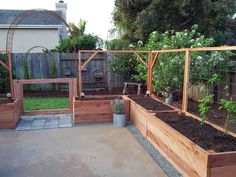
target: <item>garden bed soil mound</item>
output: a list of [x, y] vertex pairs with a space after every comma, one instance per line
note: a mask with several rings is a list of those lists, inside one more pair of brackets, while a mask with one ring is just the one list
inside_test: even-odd
[[111, 96], [107, 97], [85, 97], [80, 99], [80, 101], [84, 101], [95, 100], [113, 100], [117, 98], [121, 98], [118, 96]]
[[15, 100], [11, 99], [10, 100], [7, 98], [0, 98], [0, 105], [3, 104], [13, 103], [14, 101]]
[[199, 121], [190, 117], [183, 115], [180, 114], [176, 112], [171, 112], [173, 113], [157, 113], [156, 116], [163, 121], [182, 134], [204, 149], [207, 150], [214, 150], [215, 152], [219, 152], [236, 151], [236, 138], [233, 137], [229, 135], [226, 135], [209, 125], [205, 124], [201, 126]]
[[172, 110], [174, 109], [170, 107], [166, 105], [165, 105], [161, 102], [149, 97], [141, 96], [129, 96], [130, 100], [131, 99], [143, 107], [148, 110], [159, 111], [168, 110], [166, 111]]
[[98, 90], [100, 89], [96, 90], [96, 89], [94, 90], [86, 90], [84, 91], [85, 95], [121, 95], [122, 93], [122, 89], [111, 89], [113, 90], [102, 89]]

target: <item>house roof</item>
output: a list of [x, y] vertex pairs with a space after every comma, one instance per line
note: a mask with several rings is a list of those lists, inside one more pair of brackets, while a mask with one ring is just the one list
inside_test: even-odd
[[[33, 14], [23, 19], [19, 24], [24, 25], [61, 25], [62, 23], [63, 22], [59, 19], [46, 13], [35, 13], [37, 14]], [[7, 25], [11, 24], [14, 19], [23, 12], [25, 11], [23, 10], [1, 10], [0, 8], [0, 25]], [[62, 12], [60, 11], [52, 11], [54, 12], [61, 16], [62, 16]]]

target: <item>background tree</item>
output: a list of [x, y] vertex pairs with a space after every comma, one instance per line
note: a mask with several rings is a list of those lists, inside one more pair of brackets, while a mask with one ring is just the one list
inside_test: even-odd
[[75, 41], [70, 34], [67, 38], [60, 42], [58, 46], [56, 46], [56, 48], [51, 51], [55, 52], [74, 52], [74, 42], [76, 46], [76, 51], [78, 50], [85, 49], [89, 50], [90, 49], [94, 49], [101, 48], [102, 44], [103, 45], [102, 41], [98, 36], [91, 34], [87, 34], [85, 33], [86, 25], [86, 21], [82, 20], [81, 19], [78, 25], [73, 24], [75, 23], [70, 23], [69, 26], [71, 27], [69, 27], [71, 31], [74, 35], [75, 37]]
[[126, 40], [130, 43], [134, 43], [141, 39], [145, 44], [151, 32], [155, 31], [162, 33], [171, 29], [178, 31], [185, 29], [190, 29], [193, 24], [198, 24], [200, 32], [208, 37], [213, 37], [216, 41], [217, 44], [236, 44], [235, 38], [236, 34], [236, 19], [232, 17], [236, 12], [236, 4], [235, 0], [174, 0], [176, 1], [168, 0], [163, 1], [161, 0], [116, 0], [113, 19], [117, 28], [122, 33], [122, 38]]

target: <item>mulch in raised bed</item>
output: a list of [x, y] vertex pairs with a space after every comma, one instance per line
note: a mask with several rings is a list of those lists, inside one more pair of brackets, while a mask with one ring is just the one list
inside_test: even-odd
[[86, 97], [80, 99], [80, 101], [84, 101], [95, 100], [113, 100], [117, 98], [121, 98], [119, 96], [115, 96], [103, 97], [88, 97], [84, 96]]
[[233, 137], [229, 135], [225, 135], [223, 132], [219, 131], [211, 126], [206, 124], [205, 124], [201, 126], [199, 121], [188, 116], [182, 115], [176, 112], [171, 112], [173, 113], [157, 113], [156, 116], [163, 121], [169, 125], [201, 147], [206, 150], [214, 150], [215, 152], [219, 152], [236, 151], [236, 138]]
[[142, 96], [133, 95], [128, 97], [143, 107], [148, 110], [159, 111], [168, 110], [166, 111], [172, 110], [174, 109], [170, 107], [166, 105], [165, 105], [161, 102], [154, 99], [150, 97]]

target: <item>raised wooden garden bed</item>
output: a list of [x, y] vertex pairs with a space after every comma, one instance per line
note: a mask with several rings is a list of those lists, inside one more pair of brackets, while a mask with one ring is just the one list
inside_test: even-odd
[[[79, 99], [75, 98], [74, 97], [73, 106], [73, 110], [74, 124], [82, 124], [97, 123], [108, 122], [112, 122], [112, 117], [111, 100], [121, 96], [114, 95], [112, 96], [106, 96], [102, 95], [104, 96], [86, 96], [86, 98]], [[128, 110], [129, 108], [129, 101], [130, 100], [126, 101], [126, 109]], [[127, 111], [128, 114], [129, 111]]]
[[[222, 152], [216, 152], [211, 149], [204, 149], [198, 145], [178, 131], [168, 124], [168, 114], [177, 114], [182, 116], [180, 111], [177, 113], [178, 110], [174, 110], [170, 108], [169, 110], [165, 108], [161, 110], [148, 110], [143, 107], [135, 102], [135, 97], [131, 99], [126, 96], [123, 97], [127, 100], [130, 99], [130, 115], [130, 119], [134, 126], [139, 129], [142, 134], [148, 139], [159, 152], [183, 174], [183, 176], [190, 177], [235, 177], [236, 167], [236, 151]], [[167, 114], [166, 122], [157, 117], [163, 114]], [[192, 117], [187, 117], [195, 121], [197, 120]], [[215, 131], [219, 131], [211, 126], [209, 126], [214, 129]], [[191, 128], [188, 129], [191, 131]], [[170, 122], [173, 120], [169, 120]]]
[[16, 126], [19, 120], [20, 116], [20, 111], [21, 113], [20, 106], [18, 99], [17, 99], [12, 102], [13, 103], [0, 104], [0, 128], [7, 129], [16, 128]]

